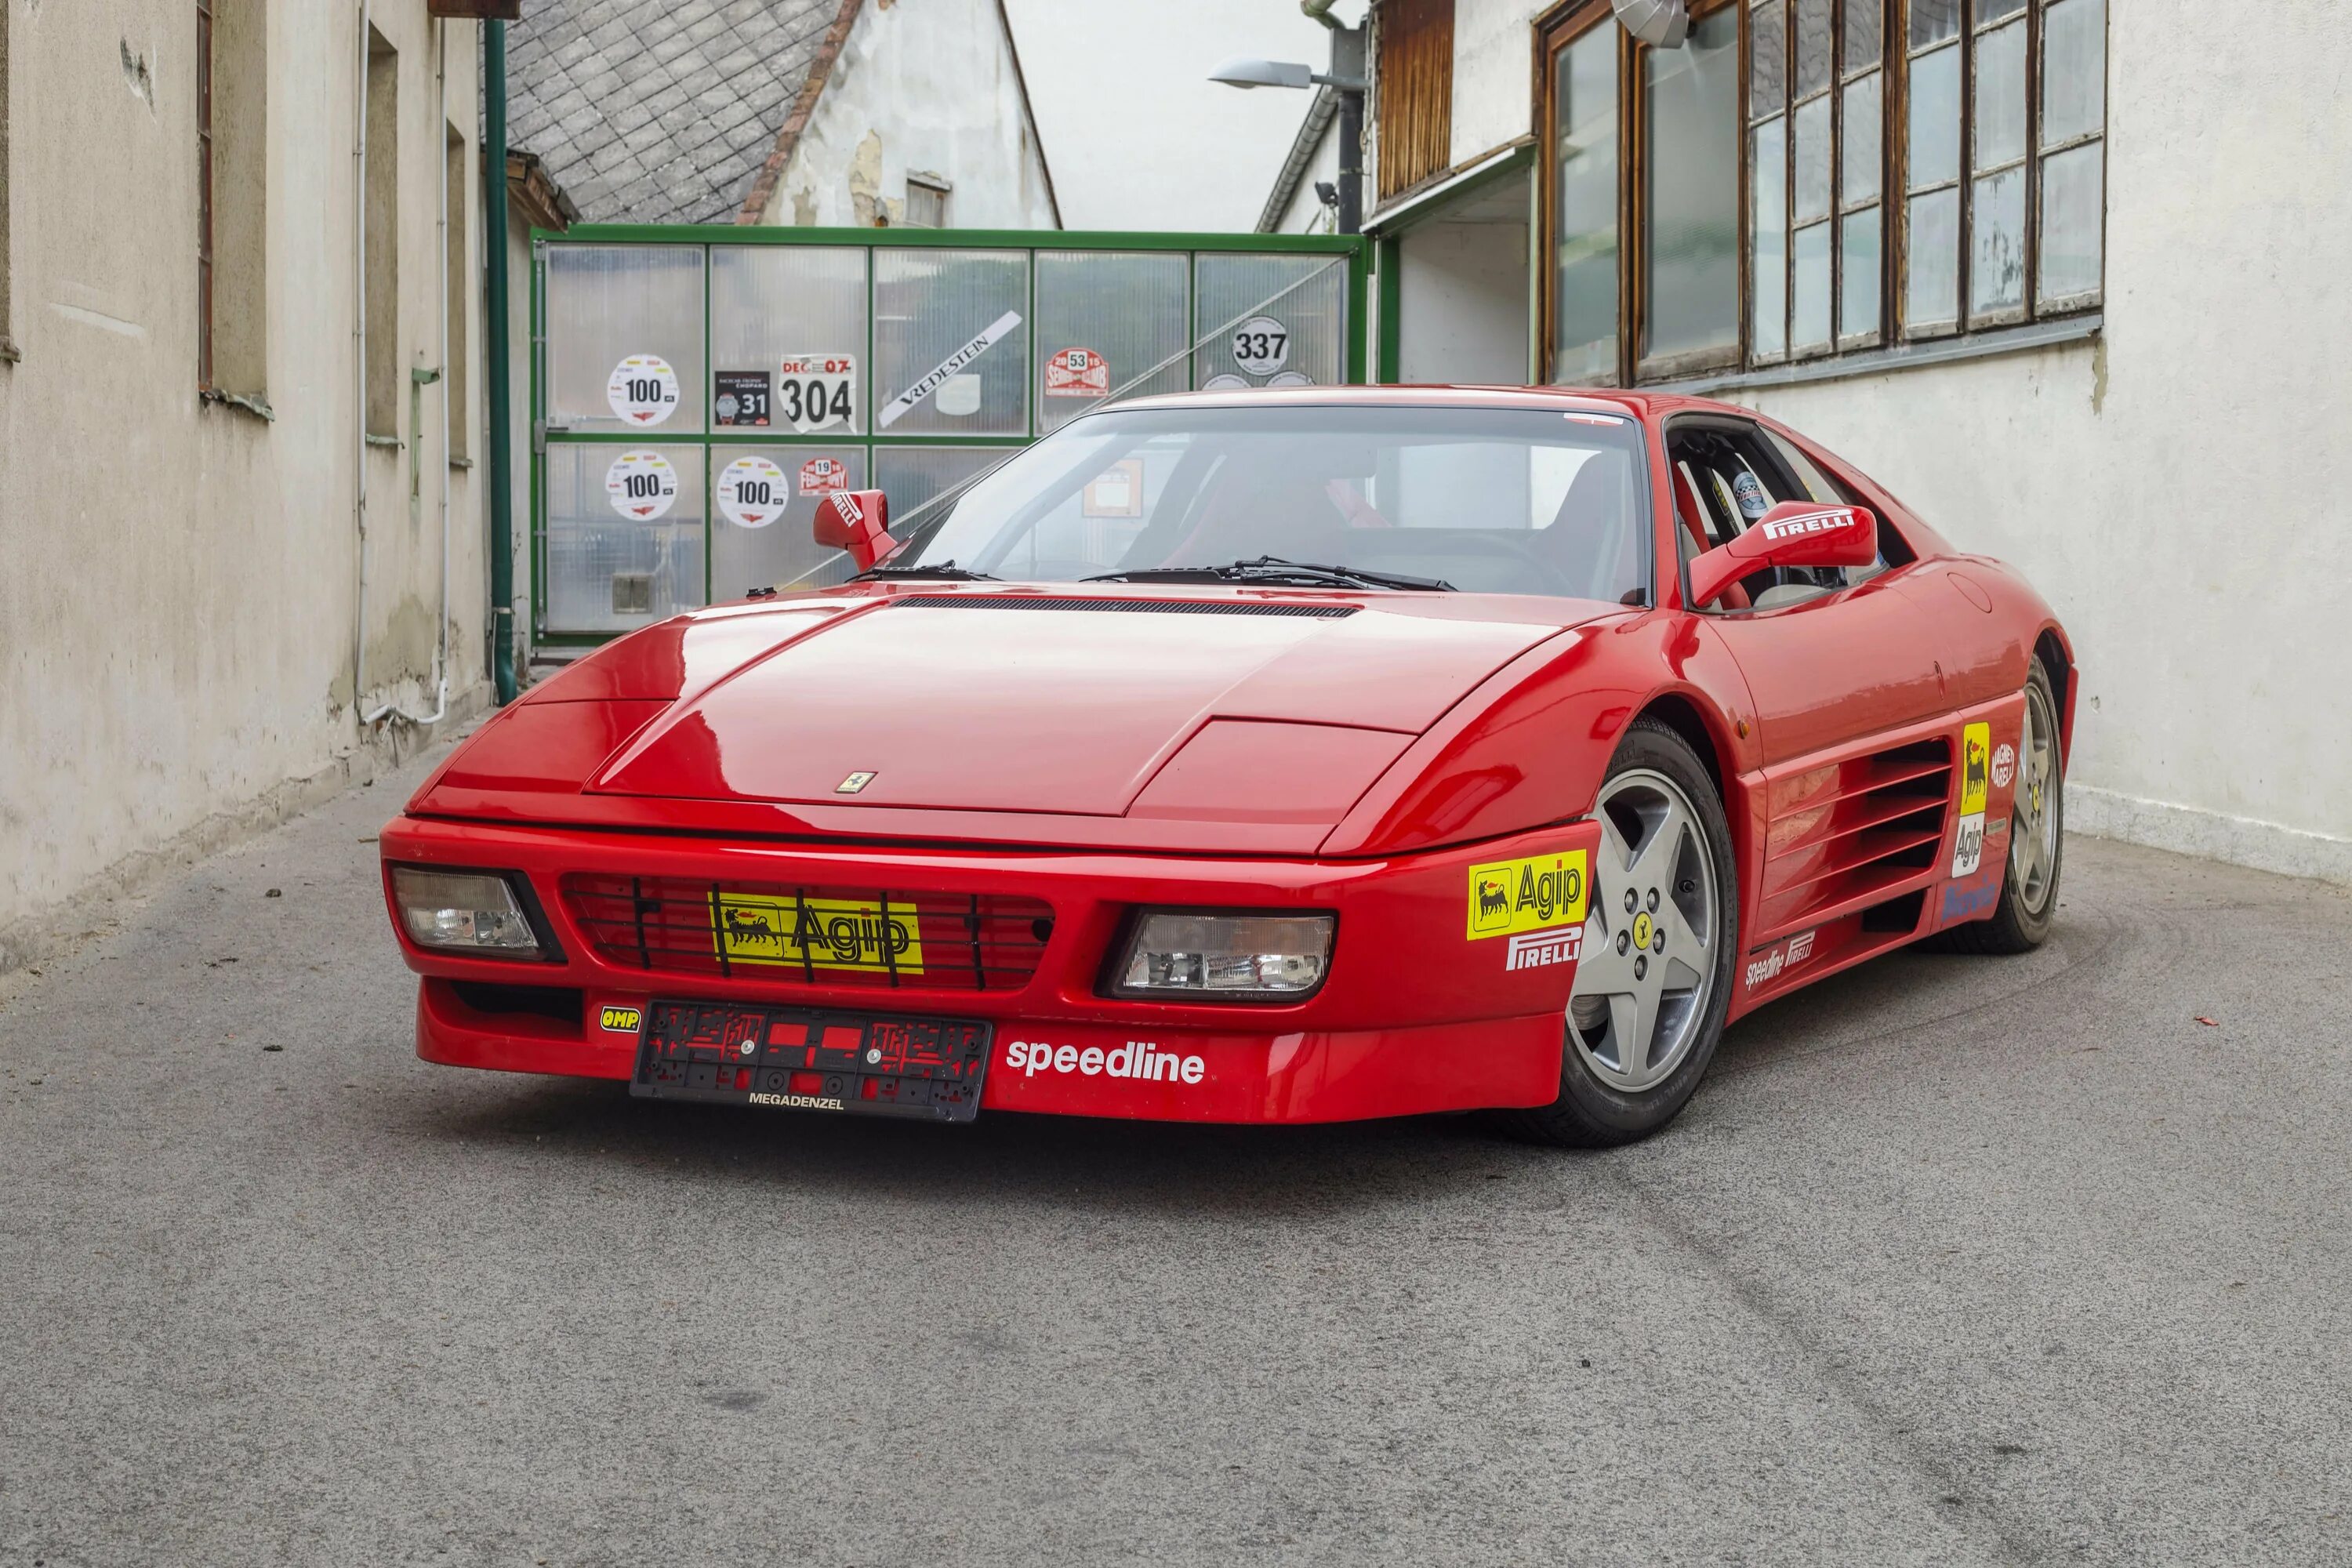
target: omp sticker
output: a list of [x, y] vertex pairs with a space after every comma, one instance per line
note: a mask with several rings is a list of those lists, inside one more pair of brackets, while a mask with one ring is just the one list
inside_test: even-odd
[[923, 973], [923, 952], [914, 910], [885, 910], [879, 901], [772, 898], [721, 892], [714, 896], [715, 945], [725, 962], [860, 972]]
[[1986, 810], [1988, 795], [1988, 773], [1990, 746], [1989, 722], [1970, 723], [1964, 728], [1962, 752], [1963, 767], [1959, 811], [1962, 815], [1981, 814]]
[[637, 354], [623, 358], [608, 378], [607, 397], [614, 415], [632, 427], [650, 427], [663, 423], [676, 412], [680, 398], [677, 374], [667, 361], [657, 355]]
[[1020, 326], [1023, 319], [1019, 311], [1006, 311], [929, 372], [884, 405], [877, 416], [877, 426], [885, 430]]
[[1980, 863], [1986, 835], [1986, 815], [1979, 811], [1963, 816], [1959, 819], [1949, 875], [1956, 878], [1974, 874]]
[[1580, 849], [1550, 855], [1471, 866], [1467, 872], [1466, 926], [1468, 941], [1556, 927], [1582, 925], [1587, 914], [1588, 852]]
[[1743, 469], [1734, 477], [1731, 488], [1741, 514], [1751, 521], [1761, 518], [1770, 510], [1771, 502], [1760, 481], [1752, 473]]
[[1814, 949], [1817, 932], [1810, 930], [1775, 944], [1770, 950], [1749, 962], [1745, 970], [1745, 986], [1751, 989], [1775, 979], [1787, 970], [1794, 968], [1808, 959]]
[[1005, 1069], [1033, 1077], [1042, 1072], [1196, 1085], [1205, 1077], [1205, 1059], [1199, 1055], [1181, 1055], [1161, 1050], [1154, 1042], [1127, 1041], [1122, 1047], [1108, 1048], [1014, 1040], [1006, 1047]]
[[1058, 351], [1049, 358], [1045, 368], [1043, 390], [1045, 396], [1090, 398], [1107, 396], [1109, 390], [1108, 363], [1099, 353], [1089, 348], [1074, 346]]
[[802, 464], [798, 471], [798, 491], [803, 496], [821, 496], [835, 489], [845, 489], [848, 483], [847, 468], [841, 459], [829, 457], [812, 458]]
[[776, 394], [777, 409], [782, 422], [803, 434], [852, 422], [855, 418], [856, 359], [850, 353], [807, 353], [787, 355], [781, 359]]
[[1289, 356], [1291, 335], [1286, 326], [1276, 318], [1258, 316], [1250, 318], [1234, 330], [1230, 340], [1233, 356], [1237, 368], [1246, 375], [1266, 377], [1283, 370]]
[[678, 489], [677, 471], [663, 455], [649, 451], [627, 451], [619, 456], [608, 468], [604, 485], [613, 509], [623, 517], [636, 521], [650, 521], [666, 515], [675, 501]]
[[2007, 742], [2003, 742], [1994, 752], [1991, 761], [1991, 781], [1995, 787], [2007, 788], [2015, 775], [2015, 750]]
[[642, 1022], [641, 1009], [606, 1005], [600, 1010], [600, 1028], [609, 1031], [635, 1034], [640, 1029]]
[[720, 512], [730, 521], [748, 530], [767, 527], [782, 513], [788, 500], [787, 479], [780, 466], [766, 457], [748, 456], [734, 459], [721, 474], [716, 491]]

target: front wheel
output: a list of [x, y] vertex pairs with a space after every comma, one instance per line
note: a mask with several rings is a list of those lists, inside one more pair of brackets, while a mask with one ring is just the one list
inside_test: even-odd
[[1591, 876], [1591, 900], [1566, 1018], [1560, 1097], [1552, 1104], [1516, 1114], [1520, 1130], [1543, 1141], [1572, 1146], [1610, 1146], [1632, 1142], [1660, 1129], [1684, 1108], [1711, 1060], [1722, 1031], [1738, 945], [1738, 897], [1726, 817], [1715, 787], [1688, 743], [1669, 727], [1645, 717], [1628, 729], [1597, 798], [1594, 815], [1603, 832]]
[[2063, 860], [2063, 795], [2064, 763], [2052, 681], [2038, 658], [2027, 682], [2003, 888], [1992, 913], [1981, 920], [1946, 930], [1935, 941], [1945, 951], [1985, 954], [2017, 954], [2040, 947], [2053, 926]]

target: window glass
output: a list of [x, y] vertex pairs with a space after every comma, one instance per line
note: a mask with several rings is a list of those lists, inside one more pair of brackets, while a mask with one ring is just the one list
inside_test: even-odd
[[2079, 299], [2096, 292], [2101, 288], [2104, 154], [2104, 142], [2094, 142], [2044, 160], [2042, 174], [2039, 295], [2044, 304]]
[[1759, 118], [1782, 111], [1786, 106], [1786, 31], [1782, 0], [1759, 0], [1754, 11], [1751, 29], [1749, 114]]
[[1738, 53], [1739, 9], [1725, 6], [1694, 22], [1685, 48], [1643, 51], [1647, 106], [1646, 255], [1644, 360], [1737, 347], [1739, 336], [1738, 149], [1739, 131]]
[[1873, 72], [1848, 84], [1843, 90], [1843, 138], [1841, 180], [1841, 205], [1849, 207], [1874, 201], [1879, 195], [1882, 158], [1881, 127], [1882, 74]]
[[1958, 198], [1957, 189], [1947, 189], [1910, 199], [1908, 213], [1908, 239], [1903, 314], [1906, 324], [1915, 329], [1948, 326], [1956, 320], [1958, 304]]
[[1554, 379], [1566, 384], [1605, 384], [1617, 380], [1619, 300], [1618, 28], [1604, 23], [1557, 53], [1555, 88], [1557, 192], [1555, 197]]
[[1909, 83], [1909, 162], [1911, 185], [1916, 189], [1957, 179], [1959, 172], [1960, 82], [1961, 55], [1957, 47], [1948, 47], [1913, 61]]
[[1880, 209], [1874, 206], [1849, 215], [1841, 221], [1840, 331], [1843, 337], [1877, 331], [1879, 323], [1882, 257]]
[[1982, 35], [1977, 39], [1974, 86], [1974, 168], [1987, 172], [2022, 158], [2025, 152], [2026, 101], [2025, 97], [2025, 24], [2020, 20]]
[[1832, 59], [1831, 0], [1795, 0], [1796, 58], [1796, 97], [1804, 98], [1822, 90], [1830, 84]]
[[1800, 106], [1795, 114], [1794, 219], [1801, 224], [1827, 216], [1830, 210], [1832, 163], [1832, 98], [1825, 95]]
[[1979, 315], [2021, 307], [2023, 300], [2025, 200], [2024, 170], [2020, 165], [1973, 184], [1971, 218], [1970, 314]]
[[1843, 69], [1849, 73], [1865, 69], [1881, 62], [1883, 47], [1882, 31], [1884, 0], [1844, 0]]
[[760, 586], [825, 586], [846, 581], [858, 568], [843, 552], [815, 544], [810, 529], [816, 508], [829, 490], [866, 489], [866, 451], [862, 442], [828, 446], [801, 445], [770, 447], [729, 443], [709, 448], [711, 507], [710, 579], [713, 598], [722, 601], [739, 597]]
[[924, 434], [1022, 435], [1028, 431], [1030, 258], [1021, 251], [879, 249], [874, 253], [875, 322], [874, 429], [894, 436]]
[[2055, 0], [2045, 11], [2042, 71], [2042, 138], [2044, 148], [2054, 147], [2103, 130], [2105, 70], [2105, 0]]
[[1189, 266], [1181, 253], [1039, 252], [1035, 258], [1035, 298], [1038, 329], [1036, 398], [1041, 429], [1049, 430], [1111, 398], [1186, 391]]
[[1831, 342], [1832, 276], [1831, 239], [1832, 226], [1823, 221], [1795, 232], [1793, 242], [1790, 336], [1793, 348], [1800, 353], [1828, 347]]
[[1755, 355], [1760, 359], [1776, 358], [1785, 351], [1787, 306], [1785, 147], [1787, 120], [1777, 117], [1754, 130], [1751, 176], [1752, 315], [1751, 340]]
[[1961, 0], [1909, 0], [1908, 47], [1916, 51], [1958, 36]]
[[710, 342], [714, 426], [778, 429], [831, 436], [865, 430], [869, 386], [866, 254], [852, 247], [782, 246], [719, 246], [710, 248]]

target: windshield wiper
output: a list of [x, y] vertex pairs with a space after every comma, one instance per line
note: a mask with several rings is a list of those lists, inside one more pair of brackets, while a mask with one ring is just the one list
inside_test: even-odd
[[1292, 561], [1269, 555], [1221, 565], [1143, 568], [1102, 574], [1081, 579], [1087, 582], [1145, 581], [1219, 583], [1223, 582], [1286, 583], [1349, 587], [1455, 592], [1453, 584], [1443, 580], [1320, 563]]
[[952, 559], [934, 564], [878, 565], [858, 574], [849, 581], [894, 578], [906, 579], [927, 579], [959, 581], [998, 581], [993, 574], [961, 567]]

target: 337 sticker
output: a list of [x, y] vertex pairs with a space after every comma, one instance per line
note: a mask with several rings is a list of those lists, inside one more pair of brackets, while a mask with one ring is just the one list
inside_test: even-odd
[[1511, 938], [1505, 961], [1507, 971], [1570, 962], [1578, 956], [1589, 900], [1590, 868], [1587, 852], [1580, 849], [1469, 867], [1465, 899], [1466, 939], [1474, 941], [1500, 936]]

